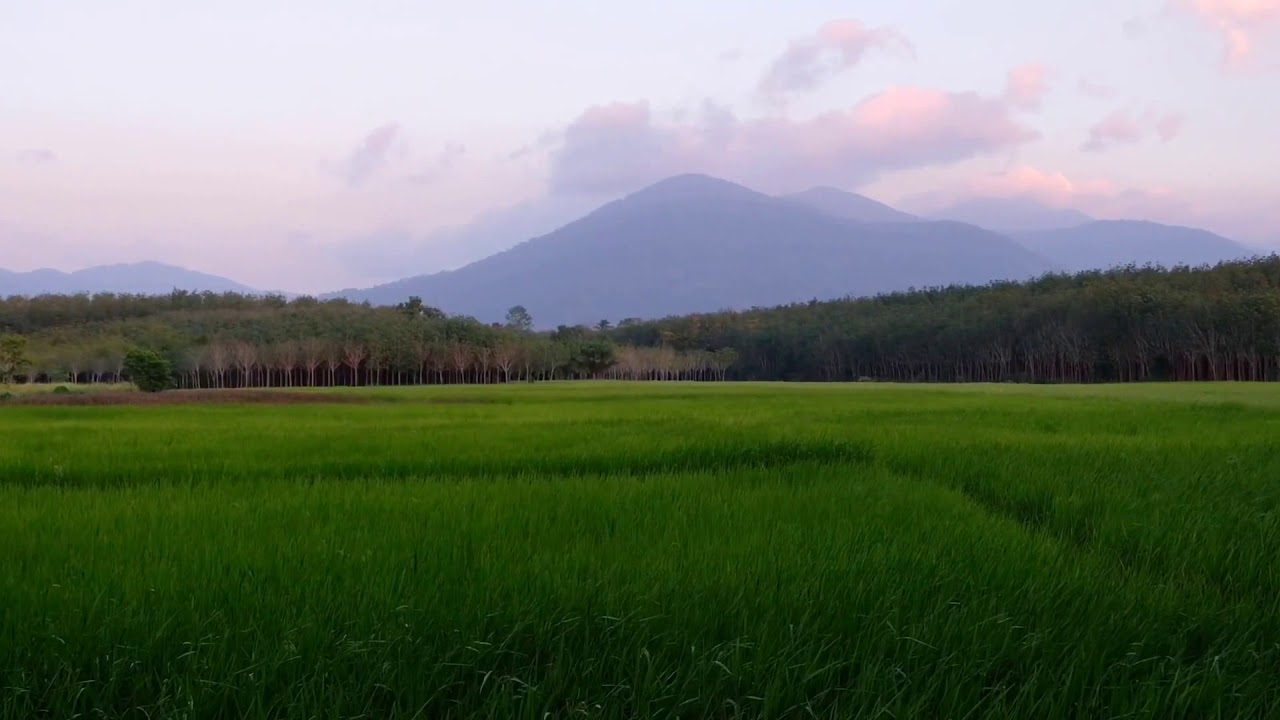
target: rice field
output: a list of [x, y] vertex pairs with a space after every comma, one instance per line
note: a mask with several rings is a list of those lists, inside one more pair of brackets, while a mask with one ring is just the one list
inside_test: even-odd
[[1270, 385], [988, 386], [581, 384], [336, 391], [333, 402], [67, 406], [0, 404], [0, 718], [1280, 718], [1280, 387]]

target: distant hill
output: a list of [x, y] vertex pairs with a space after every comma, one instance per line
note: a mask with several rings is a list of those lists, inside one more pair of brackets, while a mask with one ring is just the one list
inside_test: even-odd
[[898, 210], [880, 202], [864, 196], [828, 187], [816, 187], [799, 193], [782, 196], [782, 199], [801, 204], [833, 217], [866, 223], [914, 222], [921, 218]]
[[1029, 249], [1046, 257], [1068, 271], [1103, 269], [1131, 264], [1139, 265], [1152, 264], [1167, 266], [1215, 264], [1221, 261], [1247, 258], [1257, 253], [1244, 245], [1204, 230], [1142, 221], [1116, 220], [1091, 222], [1076, 227], [1019, 234], [1014, 237]]
[[1091, 217], [1073, 209], [1054, 208], [1028, 198], [979, 198], [962, 202], [940, 211], [931, 213], [933, 217], [972, 224], [1002, 233], [1017, 233], [1066, 228], [1082, 225], [1094, 221]]
[[251, 294], [258, 292], [226, 278], [155, 262], [134, 263], [97, 266], [69, 273], [50, 269], [41, 269], [28, 272], [13, 272], [0, 269], [0, 296], [24, 295], [93, 293], [106, 292], [156, 295], [169, 293], [174, 289], [193, 291], [232, 292]]
[[540, 327], [667, 315], [863, 295], [926, 286], [1029, 278], [1049, 270], [1052, 264], [1008, 238], [977, 227], [951, 222], [928, 222], [857, 224], [831, 217], [795, 200], [770, 197], [729, 182], [697, 174], [671, 178], [611, 203], [555, 231], [451, 272], [415, 277], [364, 290], [344, 291], [335, 295], [376, 304], [393, 304], [415, 294], [446, 312], [470, 315], [485, 321], [499, 321], [511, 305], [524, 304]]

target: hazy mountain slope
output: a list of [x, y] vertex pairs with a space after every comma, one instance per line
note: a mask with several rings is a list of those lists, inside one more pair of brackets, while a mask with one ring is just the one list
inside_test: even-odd
[[336, 253], [345, 266], [366, 277], [379, 279], [402, 277], [407, 267], [426, 273], [452, 270], [510, 248], [523, 241], [551, 232], [597, 208], [610, 198], [567, 197], [551, 196], [527, 201], [481, 213], [462, 225], [441, 228], [424, 235], [403, 231], [384, 231], [355, 238], [338, 246]]
[[933, 217], [967, 223], [1002, 233], [1027, 232], [1074, 227], [1093, 221], [1091, 217], [1072, 209], [1053, 208], [1028, 198], [979, 198], [965, 201], [940, 211], [931, 213]]
[[867, 294], [919, 286], [1030, 277], [1048, 270], [1049, 263], [1008, 238], [974, 227], [951, 223], [921, 223], [858, 225], [833, 218], [790, 201], [773, 198], [722, 180], [700, 176], [681, 176], [663, 181], [608, 205], [556, 231], [452, 272], [412, 278], [365, 290], [341, 292], [341, 296], [383, 304], [399, 302], [413, 294], [451, 313], [469, 314], [486, 321], [500, 320], [508, 307], [520, 303], [529, 309], [539, 326], [644, 317]]
[[175, 288], [192, 291], [256, 293], [253, 289], [226, 278], [155, 262], [136, 263], [96, 266], [69, 273], [48, 269], [41, 269], [28, 272], [15, 272], [0, 270], [0, 296], [20, 295], [65, 294], [106, 292], [141, 294], [167, 294]]
[[1223, 260], [1240, 259], [1254, 255], [1255, 251], [1243, 245], [1205, 230], [1140, 221], [1119, 220], [1115, 221], [1096, 221], [1077, 227], [1020, 234], [1015, 237], [1029, 249], [1042, 255], [1069, 271], [1102, 269], [1129, 264], [1188, 265], [1214, 264]]
[[799, 193], [782, 196], [782, 199], [800, 204], [830, 216], [865, 223], [910, 222], [920, 220], [916, 216], [900, 211], [888, 205], [864, 196], [828, 187], [816, 187]]

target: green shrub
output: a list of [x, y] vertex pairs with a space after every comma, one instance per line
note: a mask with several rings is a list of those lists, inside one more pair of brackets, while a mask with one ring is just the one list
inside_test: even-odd
[[584, 374], [589, 377], [595, 377], [616, 363], [616, 348], [610, 341], [601, 339], [602, 340], [589, 340], [579, 345], [573, 359], [573, 364]]
[[154, 351], [142, 349], [135, 349], [128, 352], [125, 358], [123, 368], [125, 376], [140, 390], [147, 392], [158, 392], [173, 387], [173, 371], [170, 362], [162, 356]]
[[64, 385], [59, 385], [52, 390], [52, 394], [58, 395], [71, 394], [72, 391]]

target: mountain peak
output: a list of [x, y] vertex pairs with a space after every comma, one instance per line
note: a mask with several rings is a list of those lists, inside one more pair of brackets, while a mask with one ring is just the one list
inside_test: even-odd
[[[977, 228], [920, 222], [858, 223], [814, 209], [801, 202], [768, 196], [731, 182], [700, 174], [669, 177], [601, 208], [553, 232], [449, 273], [414, 278], [343, 295], [353, 300], [392, 305], [413, 294], [441, 309], [495, 322], [514, 304], [526, 307], [541, 327], [632, 317], [652, 317], [790, 303], [811, 299], [867, 295], [916, 287], [1030, 278], [1051, 269], [1047, 262], [1007, 238]], [[863, 205], [902, 215], [871, 200], [849, 195]]]
[[634, 199], [656, 199], [660, 200], [683, 199], [705, 199], [714, 197], [745, 196], [766, 197], [746, 187], [730, 181], [704, 174], [689, 173], [669, 177], [654, 183], [625, 197], [623, 201]]

